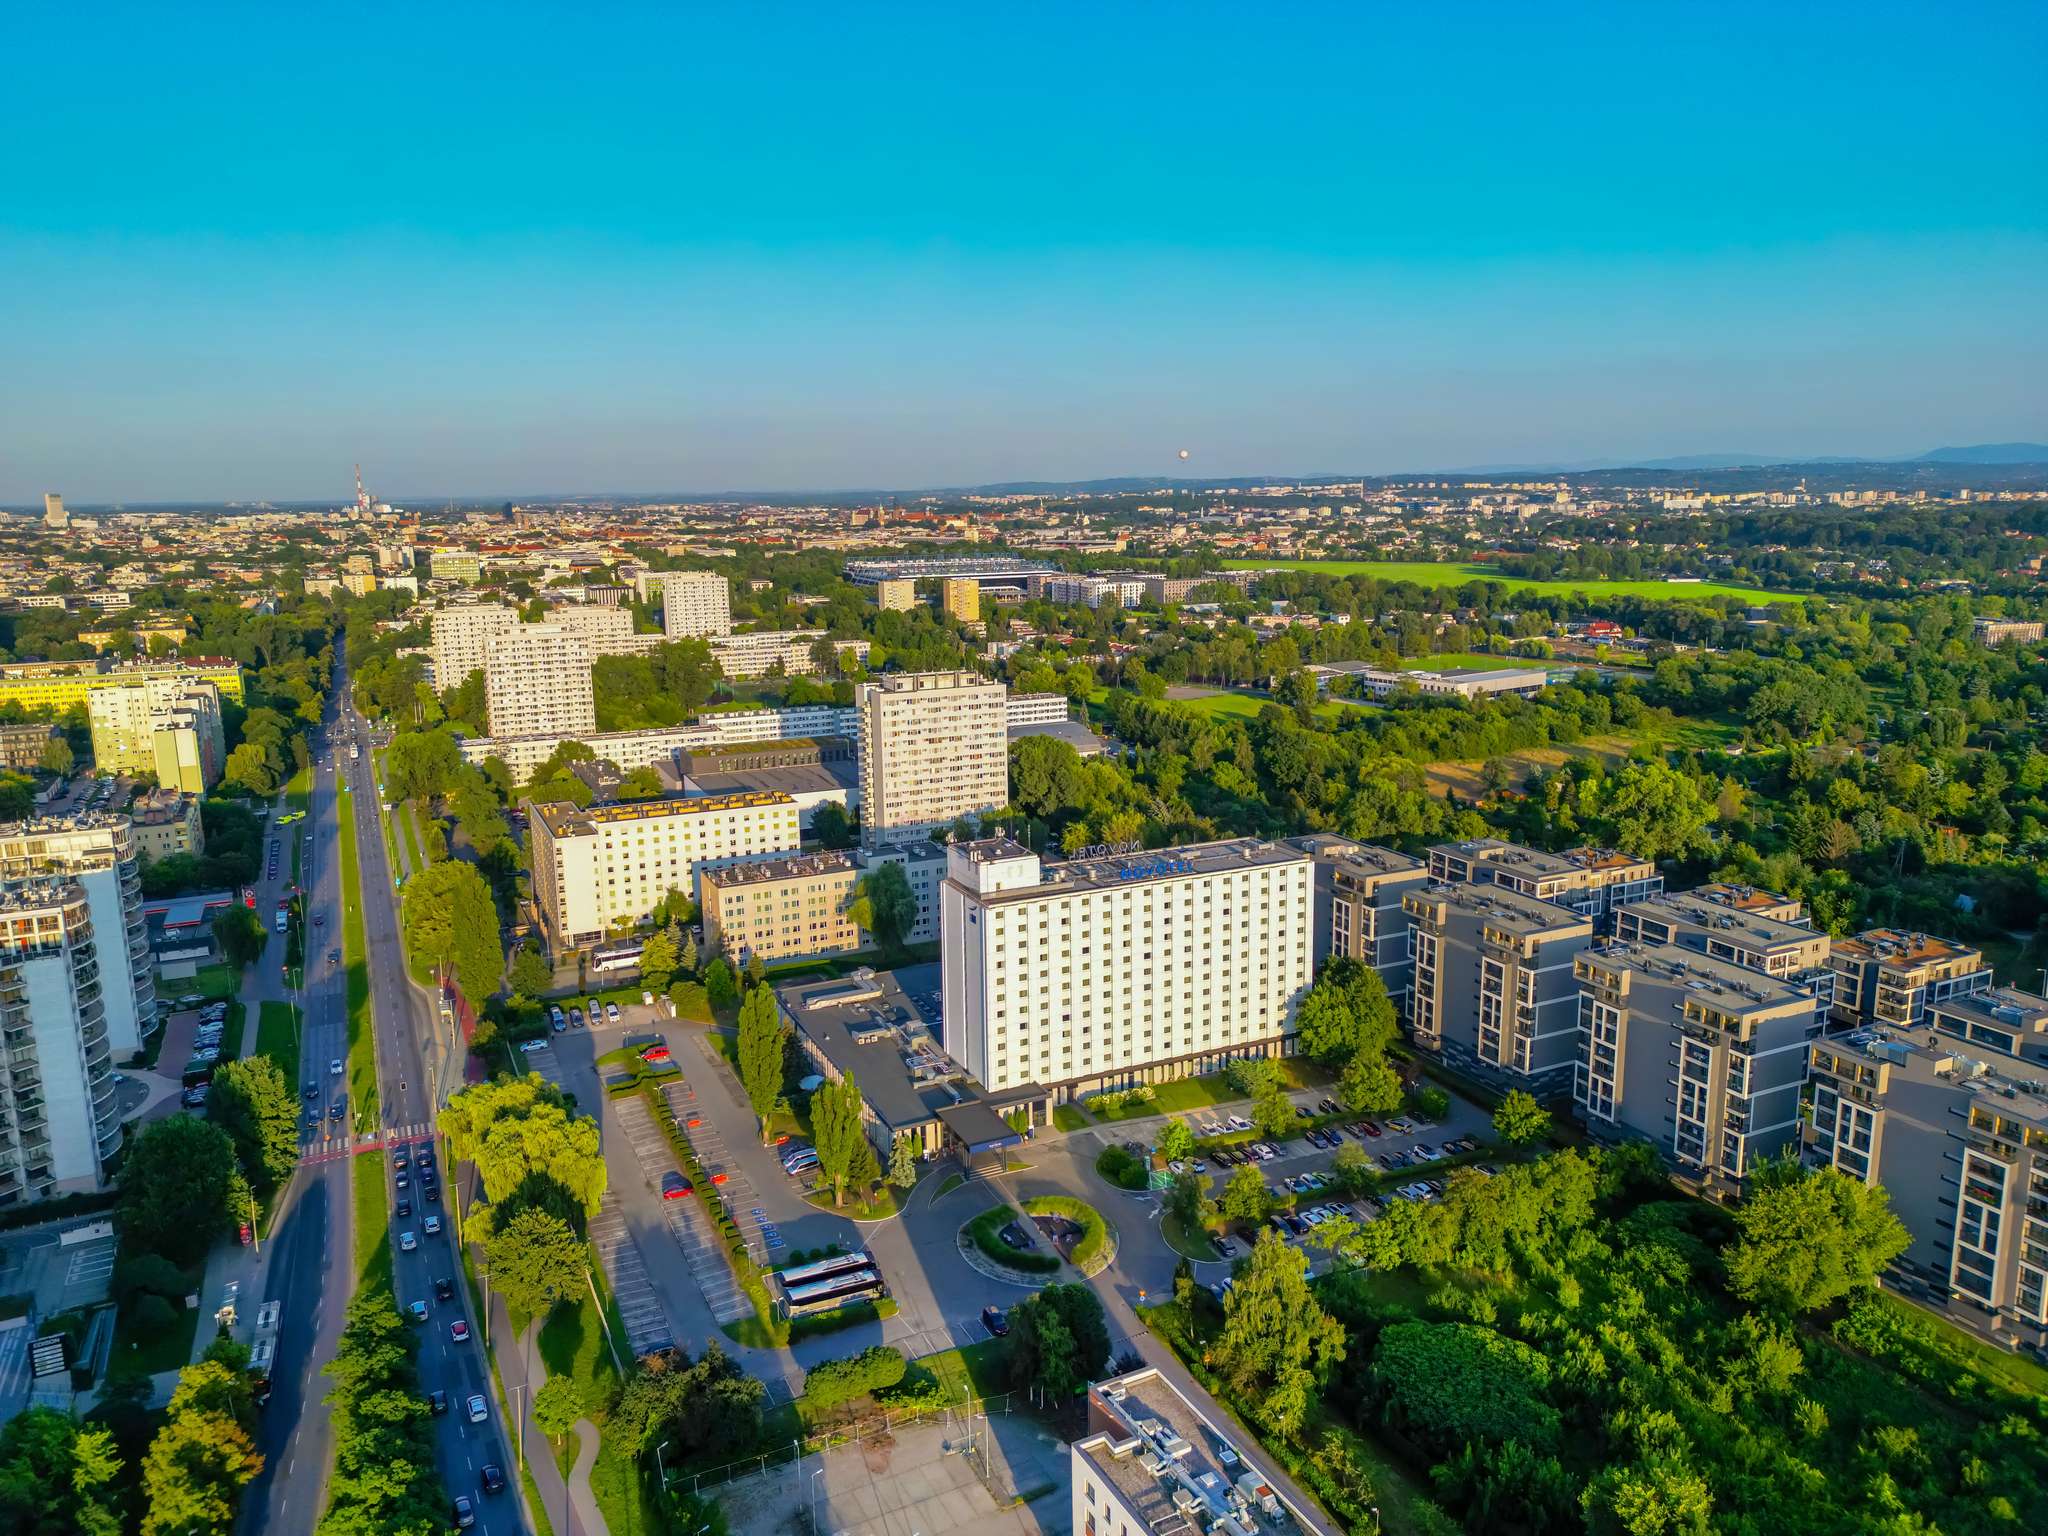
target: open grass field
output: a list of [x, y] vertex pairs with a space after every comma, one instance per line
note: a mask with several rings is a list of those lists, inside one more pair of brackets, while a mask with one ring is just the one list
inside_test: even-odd
[[296, 1083], [299, 1079], [299, 1036], [294, 1011], [287, 1002], [265, 1001], [260, 1004], [256, 1053], [270, 1057], [285, 1075], [288, 1082]]
[[[1709, 750], [1729, 744], [1740, 731], [1733, 719], [1686, 718], [1651, 727], [1644, 731], [1592, 737], [1578, 743], [1528, 748], [1503, 755], [1519, 786], [1576, 758], [1595, 758], [1608, 767], [1626, 760], [1638, 746], [1661, 751]], [[1437, 762], [1426, 767], [1426, 777], [1431, 793], [1442, 795], [1454, 792], [1467, 801], [1479, 798], [1484, 793], [1482, 760]]]
[[343, 958], [346, 976], [349, 1101], [357, 1126], [375, 1126], [379, 1109], [365, 931], [353, 819], [345, 805], [339, 818], [339, 838], [343, 900]]
[[[1251, 690], [1213, 688], [1200, 685], [1177, 685], [1166, 690], [1169, 699], [1209, 714], [1255, 719], [1264, 708], [1276, 702], [1267, 694]], [[1365, 707], [1337, 700], [1324, 700], [1317, 705], [1316, 714], [1324, 720], [1335, 721], [1348, 712], [1355, 712]]]
[[1660, 580], [1619, 581], [1601, 580], [1518, 580], [1504, 576], [1490, 567], [1471, 563], [1395, 562], [1340, 560], [1235, 560], [1223, 562], [1228, 569], [1299, 569], [1339, 576], [1363, 576], [1382, 581], [1400, 581], [1434, 587], [1458, 586], [1474, 580], [1503, 582], [1516, 590], [1531, 590], [1552, 595], [1579, 594], [1590, 597], [1631, 597], [1654, 600], [1673, 600], [1733, 597], [1760, 604], [1798, 595], [1707, 581], [1676, 583]]

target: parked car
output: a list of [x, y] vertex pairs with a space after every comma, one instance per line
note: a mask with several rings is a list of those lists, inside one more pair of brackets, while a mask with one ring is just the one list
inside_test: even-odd
[[663, 1200], [680, 1200], [688, 1197], [694, 1193], [693, 1187], [681, 1173], [671, 1170], [662, 1176], [661, 1193]]
[[1004, 1337], [1010, 1332], [1010, 1326], [1006, 1312], [1001, 1308], [992, 1305], [983, 1307], [981, 1314], [981, 1321], [989, 1333], [995, 1337]]

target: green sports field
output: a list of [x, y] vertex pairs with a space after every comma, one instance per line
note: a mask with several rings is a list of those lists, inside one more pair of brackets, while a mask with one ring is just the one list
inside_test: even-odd
[[1733, 597], [1756, 603], [1789, 600], [1794, 594], [1706, 581], [1677, 583], [1660, 580], [1519, 580], [1502, 575], [1491, 567], [1471, 563], [1393, 562], [1338, 560], [1238, 560], [1223, 562], [1231, 569], [1298, 569], [1343, 576], [1364, 576], [1383, 581], [1404, 581], [1426, 586], [1457, 586], [1473, 580], [1500, 581], [1516, 590], [1532, 590], [1548, 594], [1580, 594], [1590, 597], [1632, 597], [1657, 600]]

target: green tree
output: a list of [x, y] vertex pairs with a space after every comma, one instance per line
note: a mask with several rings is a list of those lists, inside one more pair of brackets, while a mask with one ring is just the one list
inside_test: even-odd
[[1269, 1138], [1283, 1137], [1291, 1131], [1301, 1122], [1294, 1105], [1283, 1086], [1276, 1079], [1265, 1083], [1254, 1095], [1250, 1117], [1261, 1134]]
[[582, 1394], [573, 1378], [563, 1375], [550, 1375], [534, 1394], [533, 1409], [536, 1426], [558, 1446], [586, 1412]]
[[855, 894], [847, 909], [848, 918], [885, 950], [893, 952], [901, 949], [915, 925], [917, 913], [916, 901], [902, 866], [891, 860], [881, 862], [860, 878], [855, 887]]
[[1259, 1416], [1283, 1435], [1293, 1436], [1305, 1421], [1324, 1374], [1345, 1357], [1344, 1329], [1319, 1303], [1306, 1282], [1306, 1256], [1282, 1242], [1270, 1228], [1261, 1232], [1224, 1301], [1224, 1323], [1211, 1348], [1212, 1364], [1245, 1402], [1256, 1403]]
[[1266, 1220], [1271, 1210], [1271, 1193], [1263, 1175], [1256, 1167], [1246, 1164], [1234, 1168], [1225, 1182], [1219, 1203], [1220, 1214], [1227, 1220], [1247, 1226], [1254, 1226]]
[[584, 1290], [584, 1246], [569, 1222], [547, 1210], [529, 1206], [494, 1224], [485, 1250], [492, 1283], [513, 1310], [544, 1320], [557, 1303]]
[[621, 801], [636, 801], [658, 798], [666, 791], [659, 773], [650, 766], [642, 766], [632, 770], [622, 776], [615, 790], [615, 798]]
[[748, 994], [740, 1008], [736, 1046], [740, 1081], [759, 1124], [764, 1146], [768, 1142], [772, 1112], [782, 1095], [788, 1026], [784, 1023], [773, 992], [765, 986], [755, 986]]
[[40, 757], [40, 766], [44, 771], [60, 776], [68, 776], [75, 768], [75, 754], [68, 740], [60, 734], [51, 736], [46, 743]]
[[553, 984], [553, 969], [538, 949], [531, 945], [522, 944], [512, 952], [509, 968], [509, 982], [514, 995], [536, 1000], [544, 995]]
[[240, 1182], [233, 1142], [221, 1127], [189, 1115], [177, 1114], [147, 1123], [129, 1147], [121, 1173], [121, 1207], [124, 1243], [161, 1254], [181, 1265], [191, 1265], [245, 1213], [245, 1207], [234, 1203]]
[[235, 1521], [241, 1489], [261, 1471], [263, 1460], [253, 1444], [254, 1403], [246, 1373], [210, 1358], [185, 1368], [173, 1393], [165, 1421], [150, 1446], [143, 1467], [144, 1512], [141, 1525], [142, 1536], [192, 1536], [196, 1533], [228, 1533]]
[[1185, 1120], [1179, 1117], [1170, 1117], [1162, 1123], [1154, 1145], [1155, 1154], [1168, 1162], [1185, 1160], [1194, 1156], [1196, 1149], [1196, 1138], [1192, 1129]]
[[[545, 1203], [551, 1191], [560, 1191], [569, 1212], [595, 1215], [608, 1181], [596, 1120], [571, 1113], [561, 1090], [532, 1072], [523, 1077], [472, 1084], [453, 1094], [438, 1123], [449, 1139], [452, 1160], [474, 1162], [483, 1184], [485, 1201], [492, 1205]], [[476, 1214], [489, 1229], [490, 1214], [480, 1208]]]
[[1349, 1111], [1360, 1114], [1386, 1114], [1397, 1110], [1402, 1100], [1402, 1087], [1398, 1073], [1383, 1055], [1362, 1051], [1346, 1063], [1340, 1076], [1336, 1095]]
[[1162, 1198], [1162, 1210], [1173, 1216], [1186, 1228], [1193, 1231], [1203, 1224], [1208, 1202], [1209, 1179], [1190, 1170], [1173, 1176]]
[[1100, 1299], [1084, 1284], [1050, 1284], [1029, 1296], [1012, 1310], [1008, 1370], [1012, 1384], [1056, 1405], [1067, 1402], [1100, 1377], [1109, 1360], [1111, 1339]]
[[1811, 1311], [1875, 1284], [1879, 1275], [1911, 1243], [1907, 1230], [1889, 1208], [1889, 1196], [1882, 1186], [1866, 1185], [1830, 1167], [1803, 1170], [1789, 1157], [1758, 1169], [1751, 1192], [1736, 1212], [1737, 1238], [1724, 1251], [1729, 1286], [1739, 1297], [1780, 1312]]
[[811, 1100], [813, 1143], [818, 1156], [820, 1174], [833, 1190], [835, 1206], [844, 1204], [845, 1186], [854, 1178], [859, 1166], [859, 1149], [867, 1142], [862, 1120], [862, 1100], [856, 1081], [849, 1075], [837, 1082], [826, 1082], [813, 1093]]
[[830, 850], [851, 848], [858, 839], [854, 821], [845, 808], [836, 802], [826, 801], [818, 806], [813, 816], [812, 832], [821, 847]]
[[704, 972], [703, 982], [708, 1003], [715, 1015], [735, 1007], [739, 1001], [738, 983], [728, 962], [721, 956], [711, 960]]
[[656, 991], [664, 990], [677, 970], [679, 958], [675, 941], [667, 930], [657, 930], [644, 941], [640, 964], [641, 979], [647, 988]]
[[900, 1136], [895, 1139], [892, 1145], [890, 1166], [888, 1174], [889, 1183], [897, 1189], [907, 1190], [914, 1186], [918, 1177], [918, 1159], [911, 1138], [907, 1136]]
[[212, 1119], [226, 1131], [234, 1143], [243, 1170], [256, 1190], [265, 1196], [282, 1186], [297, 1165], [299, 1154], [297, 1093], [276, 1063], [266, 1054], [223, 1063], [215, 1071], [208, 1107]]
[[1537, 1141], [1548, 1135], [1552, 1121], [1551, 1113], [1525, 1090], [1511, 1089], [1504, 1096], [1492, 1117], [1493, 1127], [1502, 1140], [1510, 1145]]
[[222, 783], [242, 789], [256, 798], [267, 799], [276, 794], [280, 783], [280, 776], [263, 747], [246, 741], [230, 753], [222, 773]]
[[212, 920], [212, 933], [224, 957], [238, 969], [254, 964], [261, 956], [268, 938], [259, 917], [241, 902], [236, 901], [231, 903]]
[[452, 973], [460, 992], [476, 1009], [498, 989], [505, 962], [496, 907], [489, 885], [473, 866], [460, 862], [444, 862], [431, 865], [408, 881], [404, 891], [403, 924], [408, 953], [414, 962]]
[[25, 1536], [118, 1536], [121, 1527], [114, 1500], [121, 1463], [110, 1432], [104, 1428], [81, 1429], [67, 1412], [31, 1405], [0, 1428], [0, 1530]]

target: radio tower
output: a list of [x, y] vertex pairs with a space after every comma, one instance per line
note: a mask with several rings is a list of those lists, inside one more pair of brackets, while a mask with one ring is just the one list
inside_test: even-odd
[[359, 513], [367, 514], [371, 506], [371, 498], [364, 485], [359, 463], [355, 467], [355, 505]]

